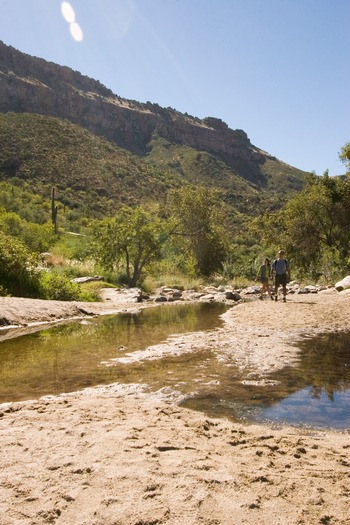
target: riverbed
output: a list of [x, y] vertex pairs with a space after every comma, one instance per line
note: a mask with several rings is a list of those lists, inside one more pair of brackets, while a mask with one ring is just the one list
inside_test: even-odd
[[[150, 393], [143, 384], [122, 385], [118, 383], [75, 393], [0, 405], [0, 523], [5, 525], [30, 524], [87, 525], [206, 524], [293, 525], [346, 524], [350, 522], [349, 502], [350, 430], [339, 431], [292, 427], [282, 424], [243, 424], [215, 418], [178, 406], [178, 401], [168, 389]], [[216, 330], [187, 334], [149, 350], [168, 352], [185, 348], [191, 353], [207, 347], [227, 360], [234, 356], [247, 381], [265, 381], [270, 374], [293, 364], [298, 358], [299, 349], [296, 343], [305, 337], [350, 330], [350, 294], [327, 289], [324, 293], [288, 296], [287, 303], [255, 300], [239, 304], [225, 313], [225, 325]], [[78, 305], [39, 305], [33, 301], [14, 298], [5, 302], [0, 298], [1, 315], [10, 318], [10, 309], [22, 322], [41, 322], [40, 311], [55, 319], [55, 313], [71, 312]], [[121, 309], [120, 305], [85, 305], [86, 312], [95, 313]], [[121, 308], [135, 308], [135, 304], [125, 305]]]

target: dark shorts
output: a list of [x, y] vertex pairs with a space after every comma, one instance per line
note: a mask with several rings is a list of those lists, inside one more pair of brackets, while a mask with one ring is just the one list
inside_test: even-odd
[[264, 277], [260, 279], [261, 283], [268, 283], [268, 278]]
[[276, 286], [281, 285], [286, 285], [287, 283], [287, 274], [284, 274], [280, 275], [276, 274], [275, 277], [275, 284]]

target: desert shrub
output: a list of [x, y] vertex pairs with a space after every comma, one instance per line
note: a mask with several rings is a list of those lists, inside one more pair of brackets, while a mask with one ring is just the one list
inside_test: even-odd
[[28, 248], [30, 250], [34, 252], [42, 252], [47, 251], [55, 239], [51, 223], [39, 224], [29, 222], [20, 217], [17, 213], [11, 212], [6, 212], [2, 211], [0, 214], [0, 228], [3, 233], [13, 238], [17, 238], [24, 242]]
[[101, 301], [101, 292], [100, 294], [102, 288], [115, 288], [115, 286], [104, 281], [92, 281], [80, 284], [81, 290], [80, 300], [89, 302], [94, 301], [98, 302]]
[[172, 288], [180, 290], [198, 290], [205, 284], [205, 279], [197, 277], [193, 277], [189, 275], [176, 271], [178, 272], [173, 272], [153, 273], [146, 276], [142, 284], [142, 290], [147, 293], [151, 293], [162, 286], [166, 286]]
[[39, 293], [39, 273], [37, 269], [38, 263], [38, 259], [26, 246], [23, 242], [18, 239], [9, 236], [1, 232], [0, 237], [0, 288], [7, 294], [11, 294], [21, 296], [37, 297]]
[[40, 280], [40, 294], [42, 298], [53, 300], [70, 301], [77, 300], [81, 300], [81, 291], [80, 286], [76, 283], [72, 283], [68, 278], [61, 274], [55, 273], [43, 273]]
[[6, 296], [8, 293], [4, 286], [0, 285], [0, 297]]
[[91, 238], [87, 235], [81, 235], [69, 233], [64, 234], [66, 235], [61, 235], [55, 244], [55, 252], [60, 253], [66, 258], [71, 260], [84, 261], [89, 258], [93, 256], [93, 247]]
[[42, 273], [40, 280], [40, 296], [45, 299], [67, 301], [82, 301], [87, 302], [100, 301], [100, 297], [99, 290], [103, 287], [109, 286], [107, 284], [101, 281], [92, 282], [80, 284], [72, 282], [66, 274], [60, 270], [49, 273]]
[[[63, 265], [61, 269], [64, 273], [65, 276], [71, 279], [78, 277], [86, 277], [96, 275], [101, 275], [95, 268], [93, 261], [87, 261], [83, 263], [77, 260], [65, 260]], [[59, 269], [56, 267], [56, 271]]]

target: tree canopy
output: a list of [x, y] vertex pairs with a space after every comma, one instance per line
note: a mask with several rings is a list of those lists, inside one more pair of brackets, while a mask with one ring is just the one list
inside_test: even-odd
[[321, 177], [310, 174], [304, 190], [290, 200], [281, 211], [273, 214], [266, 214], [262, 217], [254, 220], [252, 226], [255, 232], [260, 231], [264, 244], [283, 245], [293, 259], [295, 265], [304, 271], [315, 271], [319, 274], [325, 274], [325, 263], [345, 268], [350, 266], [350, 180], [339, 177], [329, 177], [328, 171]]
[[38, 296], [39, 273], [36, 269], [38, 265], [38, 259], [26, 246], [22, 241], [11, 237], [1, 232], [0, 235], [0, 293], [8, 293], [25, 296]]
[[160, 258], [162, 244], [166, 238], [168, 233], [168, 225], [158, 214], [156, 210], [148, 211], [140, 207], [132, 208], [124, 206], [120, 209], [117, 215], [113, 218], [107, 218], [95, 224], [95, 235], [97, 250], [97, 257], [104, 268], [113, 269], [119, 264], [124, 266], [127, 279], [127, 284], [132, 287], [136, 286], [141, 279], [142, 272], [151, 262]]
[[174, 232], [180, 239], [183, 249], [194, 257], [196, 266], [198, 273], [204, 276], [208, 276], [215, 272], [220, 270], [227, 253], [227, 237], [224, 226], [223, 204], [220, 200], [218, 192], [201, 187], [189, 187], [169, 192], [169, 200], [171, 212], [175, 222]]
[[[112, 274], [104, 273], [106, 280], [123, 282], [129, 286], [143, 285], [146, 272], [158, 281], [164, 281], [161, 274], [165, 271], [167, 275], [177, 274], [192, 278], [208, 277], [230, 279], [241, 277], [250, 279], [255, 275], [257, 262], [263, 255], [272, 257], [276, 250], [283, 247], [292, 263], [293, 275], [317, 280], [324, 276], [329, 283], [350, 271], [350, 173], [346, 176], [330, 177], [327, 171], [320, 177], [310, 173], [306, 178], [304, 188], [283, 204], [266, 207], [270, 211], [254, 219], [229, 205], [226, 210], [227, 193], [205, 186], [185, 184], [167, 192], [167, 201], [161, 207], [147, 198], [148, 206], [121, 206], [115, 216], [91, 222], [92, 218], [66, 203], [68, 188], [60, 201], [60, 223], [56, 236], [50, 221], [50, 191], [44, 200], [28, 182], [18, 179], [0, 183], [0, 292], [45, 297], [58, 293], [61, 298], [69, 298], [79, 293], [70, 286], [70, 279], [92, 269], [98, 263], [93, 271], [112, 270]], [[52, 252], [50, 267], [42, 268], [38, 254], [48, 251]], [[350, 169], [350, 142], [342, 148], [340, 157]], [[55, 270], [57, 274], [52, 281], [47, 275]], [[102, 211], [106, 215], [110, 213], [109, 208]]]
[[339, 156], [340, 158], [344, 163], [347, 169], [348, 174], [350, 174], [350, 142], [347, 142], [342, 148]]

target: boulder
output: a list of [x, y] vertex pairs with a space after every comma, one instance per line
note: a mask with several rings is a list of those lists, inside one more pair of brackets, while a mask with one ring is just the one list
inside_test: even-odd
[[204, 294], [206, 295], [202, 295], [199, 300], [205, 302], [212, 302], [216, 299], [215, 298], [213, 294]]
[[260, 294], [260, 286], [250, 286], [244, 290], [241, 292], [247, 295], [256, 294]]
[[346, 277], [337, 283], [335, 285], [336, 290], [339, 291], [341, 291], [350, 288], [350, 276], [346, 276]]
[[316, 293], [318, 292], [318, 288], [315, 286], [312, 285], [309, 285], [305, 286], [305, 289], [308, 290], [309, 293]]
[[156, 302], [167, 302], [168, 300], [166, 296], [162, 295], [158, 296], [153, 300]]
[[99, 276], [86, 276], [84, 277], [79, 277], [71, 279], [71, 282], [80, 284], [83, 283], [91, 282], [96, 281], [103, 281], [103, 277]]
[[238, 301], [241, 299], [241, 295], [240, 297], [239, 293], [232, 291], [226, 291], [225, 294], [226, 299], [231, 300]]

